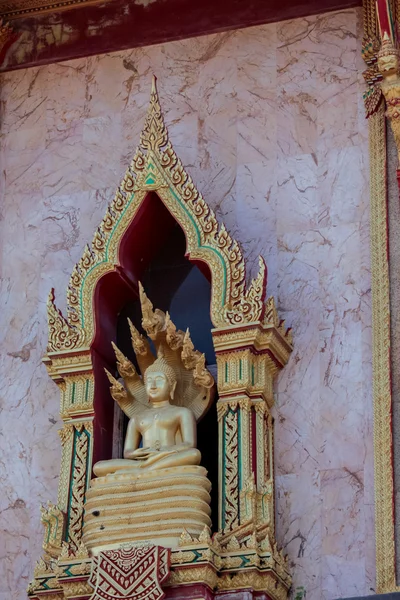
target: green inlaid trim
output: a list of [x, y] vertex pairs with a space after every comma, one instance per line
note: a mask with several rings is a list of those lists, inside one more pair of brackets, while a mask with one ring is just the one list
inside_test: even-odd
[[85, 318], [83, 307], [83, 289], [86, 279], [92, 271], [92, 270], [96, 268], [100, 265], [108, 261], [108, 257], [109, 245], [113, 237], [114, 233], [125, 213], [128, 209], [134, 197], [134, 191], [131, 195], [124, 209], [121, 213], [114, 227], [113, 231], [112, 231], [105, 247], [105, 259], [100, 262], [95, 264], [86, 274], [82, 281], [80, 292], [81, 290], [80, 299], [80, 308], [81, 314], [82, 328], [84, 326]]
[[242, 359], [240, 359], [239, 362], [239, 380], [242, 380]]
[[59, 518], [56, 516], [55, 518], [56, 522], [55, 535], [54, 533], [53, 539], [55, 539], [57, 534], [59, 523]]
[[252, 364], [251, 369], [251, 377], [252, 385], [256, 384], [255, 383], [255, 369], [254, 364]]
[[197, 224], [188, 210], [186, 206], [176, 194], [174, 189], [170, 187], [170, 191], [180, 205], [184, 210], [191, 221], [196, 231], [198, 246], [200, 248], [208, 249], [216, 254], [220, 260], [222, 265], [223, 271], [223, 278], [224, 286], [223, 284], [222, 302], [222, 306], [224, 306], [226, 297], [226, 282], [227, 278], [226, 273], [226, 267], [225, 262], [222, 256], [216, 249], [211, 247], [207, 245], [202, 245], [201, 240], [200, 233], [198, 229]]
[[225, 362], [225, 383], [229, 382], [228, 381], [229, 369], [228, 362]]
[[40, 585], [46, 590], [47, 590], [51, 589], [47, 582], [55, 578], [51, 577], [46, 577], [44, 578], [40, 578]]
[[266, 517], [266, 515], [268, 511], [265, 510], [265, 501], [264, 503], [265, 498], [267, 495], [267, 493], [266, 493], [262, 495], [262, 511], [263, 517]]
[[89, 379], [86, 379], [85, 388], [85, 403], [88, 399], [89, 385]]
[[194, 559], [192, 560], [189, 561], [191, 562], [197, 562], [200, 557], [202, 556], [201, 553], [196, 550], [191, 550], [191, 553], [192, 551], [194, 555]]
[[[51, 530], [50, 521], [46, 519], [42, 522], [47, 525], [47, 532], [46, 543], [48, 543], [50, 538], [50, 532]], [[55, 530], [55, 534], [54, 532], [53, 539], [57, 538], [56, 537], [58, 528], [59, 520], [57, 516], [55, 516], [56, 525]]]
[[88, 450], [86, 458], [86, 481], [85, 486], [86, 484], [86, 489], [88, 489], [90, 482], [91, 471], [89, 461], [90, 461], [91, 443], [91, 436], [89, 432], [85, 429], [84, 430], [88, 440]]
[[240, 558], [242, 562], [239, 568], [245, 567], [249, 564], [250, 560], [251, 559], [245, 556], [240, 556]]
[[50, 522], [48, 520], [44, 520], [43, 523], [47, 525], [47, 536], [45, 542], [46, 543], [50, 542], [49, 541], [50, 535]]
[[64, 566], [64, 571], [63, 575], [72, 576], [74, 576], [70, 569], [73, 567], [83, 563], [73, 563], [75, 564], [71, 564], [65, 567]]
[[71, 404], [74, 404], [75, 399], [76, 387], [76, 382], [73, 382], [72, 385], [72, 391]]

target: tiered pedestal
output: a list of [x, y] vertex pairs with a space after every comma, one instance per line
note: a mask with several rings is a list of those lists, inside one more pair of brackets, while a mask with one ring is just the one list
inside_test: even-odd
[[137, 472], [120, 472], [93, 479], [86, 496], [85, 513], [83, 532], [83, 541], [87, 548], [94, 554], [102, 550], [114, 548], [122, 543], [148, 540], [165, 547], [177, 547], [184, 528], [191, 536], [198, 537], [206, 529], [209, 533], [211, 524], [210, 513], [210, 496], [211, 482], [206, 478], [207, 472], [202, 466], [184, 466], [159, 470], [151, 470], [138, 475]]

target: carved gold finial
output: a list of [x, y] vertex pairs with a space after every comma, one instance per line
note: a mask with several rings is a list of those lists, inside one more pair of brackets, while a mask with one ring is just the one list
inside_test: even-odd
[[186, 529], [184, 527], [179, 540], [179, 546], [184, 546], [193, 544], [194, 541], [193, 538]]
[[148, 109], [144, 127], [141, 136], [141, 147], [150, 151], [159, 151], [161, 147], [165, 146], [168, 141], [168, 133], [163, 119], [157, 91], [156, 81], [156, 77], [153, 75], [152, 82], [150, 102]]
[[45, 562], [43, 558], [40, 558], [36, 563], [34, 570], [34, 578], [38, 578], [49, 572], [49, 567], [47, 563]]
[[199, 542], [202, 543], [206, 544], [209, 546], [210, 546], [212, 542], [209, 528], [206, 526], [204, 526], [204, 528], [202, 532], [199, 537]]
[[61, 349], [72, 349], [82, 344], [85, 337], [84, 331], [80, 328], [71, 326], [69, 322], [65, 318], [55, 304], [55, 300], [54, 287], [50, 291], [47, 302], [47, 311], [49, 335], [48, 347], [47, 348], [48, 352], [56, 352]]
[[235, 551], [240, 549], [240, 544], [236, 536], [234, 534], [230, 539], [226, 547], [227, 550], [230, 551]]
[[242, 293], [234, 302], [227, 303], [224, 309], [226, 319], [232, 324], [238, 325], [242, 323], [251, 322], [255, 322], [262, 319], [264, 309], [263, 300], [265, 292], [267, 275], [266, 264], [263, 258], [259, 255], [259, 271], [257, 275], [252, 281], [247, 291]]

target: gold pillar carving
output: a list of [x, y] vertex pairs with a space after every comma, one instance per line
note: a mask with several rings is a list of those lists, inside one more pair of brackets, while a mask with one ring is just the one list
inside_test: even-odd
[[[63, 428], [59, 431], [62, 451], [57, 505], [56, 509], [64, 515], [65, 524], [63, 536], [57, 535], [58, 548], [53, 548], [53, 556], [60, 556], [62, 540], [68, 541], [72, 549], [78, 549], [81, 541], [85, 493], [91, 477], [91, 459], [93, 448], [93, 414], [94, 380], [90, 351], [84, 350], [79, 352], [62, 351], [56, 352], [48, 352], [43, 360], [50, 376], [58, 385], [60, 392], [60, 415], [64, 422]], [[48, 536], [47, 529], [45, 533], [45, 541]]]
[[273, 405], [273, 382], [276, 375], [286, 363], [292, 349], [291, 334], [278, 319], [273, 299], [269, 299], [263, 322], [257, 322], [236, 328], [221, 328], [213, 330], [213, 339], [217, 357], [219, 401], [218, 401], [220, 474], [219, 481], [219, 527], [223, 543], [227, 543], [233, 536], [240, 539], [255, 531], [259, 540], [268, 536], [274, 542], [274, 496], [273, 451], [273, 425], [270, 410]]
[[[394, 490], [391, 371], [391, 342], [388, 221], [387, 149], [386, 118], [388, 118], [393, 132], [398, 154], [400, 147], [400, 115], [397, 108], [400, 104], [399, 54], [394, 41], [399, 19], [398, 4], [383, 0], [363, 0], [364, 32], [362, 55], [368, 67], [363, 75], [368, 85], [364, 98], [369, 128], [371, 228], [372, 319], [373, 347], [374, 450], [375, 526], [376, 552], [376, 593], [385, 593], [399, 590], [396, 579], [396, 559], [394, 508]], [[399, 183], [399, 168], [396, 175]]]

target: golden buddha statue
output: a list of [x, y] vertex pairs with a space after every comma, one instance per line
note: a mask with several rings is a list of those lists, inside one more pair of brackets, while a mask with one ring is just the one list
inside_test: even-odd
[[[139, 416], [134, 416], [129, 420], [124, 449], [124, 458], [98, 462], [94, 467], [95, 475], [100, 476], [116, 472], [135, 472], [139, 475], [145, 469], [156, 469], [186, 465], [199, 465], [201, 458], [200, 452], [196, 448], [196, 422], [193, 412], [185, 407], [171, 405], [177, 381], [174, 371], [163, 358], [157, 358], [153, 365], [149, 366], [145, 372], [144, 379], [146, 391], [152, 406]], [[144, 447], [138, 448], [141, 440]]]
[[196, 446], [196, 422], [207, 410], [212, 400], [214, 380], [205, 367], [205, 356], [194, 349], [189, 332], [178, 331], [168, 315], [157, 309], [153, 312], [153, 307], [140, 285], [140, 295], [143, 317], [142, 324], [157, 351], [157, 359], [153, 354], [148, 340], [129, 322], [133, 346], [143, 379], [132, 364], [114, 344], [119, 372], [123, 379], [124, 385], [107, 372], [111, 385], [111, 394], [129, 418], [124, 448], [124, 458], [100, 461], [94, 465], [93, 471], [97, 477], [92, 481], [86, 497], [83, 539], [88, 548], [93, 552], [129, 541], [155, 541], [166, 546], [177, 545], [183, 529], [196, 536], [210, 526], [210, 484], [204, 468], [200, 466], [201, 455]]

